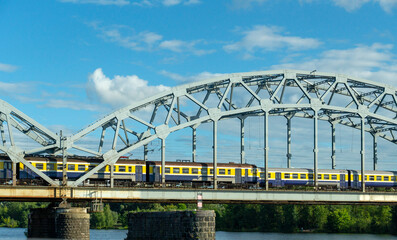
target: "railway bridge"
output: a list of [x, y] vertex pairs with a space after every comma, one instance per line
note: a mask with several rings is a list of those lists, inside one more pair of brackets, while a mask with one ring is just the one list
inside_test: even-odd
[[[292, 121], [296, 118], [306, 118], [312, 121], [308, 131], [313, 131], [313, 137], [306, 141], [312, 141], [312, 146], [304, 151], [313, 151], [312, 166], [314, 177], [318, 172], [319, 150], [319, 121], [328, 122], [331, 128], [330, 151], [330, 169], [336, 169], [336, 125], [342, 125], [359, 131], [360, 153], [361, 165], [359, 170], [362, 176], [366, 176], [366, 164], [370, 162], [373, 170], [377, 170], [378, 156], [377, 146], [379, 137], [396, 145], [397, 115], [397, 88], [386, 84], [348, 76], [340, 74], [291, 70], [275, 70], [269, 71], [227, 74], [203, 81], [178, 86], [115, 111], [98, 120], [71, 136], [54, 133], [8, 103], [0, 100], [0, 125], [1, 139], [0, 150], [11, 159], [13, 172], [11, 186], [0, 186], [0, 200], [18, 200], [39, 199], [46, 200], [66, 198], [77, 201], [95, 198], [100, 193], [102, 198], [107, 200], [148, 201], [192, 201], [196, 198], [198, 191], [203, 193], [204, 201], [239, 202], [271, 202], [392, 203], [397, 202], [397, 197], [395, 193], [366, 192], [366, 178], [361, 177], [361, 192], [312, 192], [274, 191], [268, 185], [269, 153], [273, 150], [269, 146], [269, 118], [275, 116], [284, 117], [286, 121], [286, 168], [292, 167], [291, 137]], [[191, 149], [191, 162], [197, 162], [197, 128], [209, 122], [212, 126], [210, 139], [212, 143], [213, 189], [169, 189], [165, 188], [147, 189], [126, 189], [114, 188], [114, 164], [122, 157], [137, 151], [142, 151], [143, 160], [148, 161], [149, 144], [154, 141], [160, 141], [161, 183], [165, 184], [166, 139], [180, 130], [190, 129]], [[240, 163], [246, 163], [245, 135], [245, 125], [247, 118], [260, 117], [263, 126], [262, 154], [256, 157], [263, 160], [265, 186], [261, 189], [235, 190], [218, 189], [218, 147], [219, 126], [224, 120], [235, 119], [239, 121]], [[63, 156], [63, 176], [60, 180], [52, 178], [25, 159], [27, 155]], [[71, 180], [67, 178], [67, 167], [68, 158], [75, 154], [99, 157], [99, 164], [76, 179]], [[17, 185], [17, 164], [21, 164], [42, 178], [50, 186], [46, 187]], [[107, 165], [111, 166], [109, 188], [92, 189], [81, 186], [84, 182]], [[373, 158], [366, 161], [366, 135], [371, 135]], [[22, 141], [15, 141], [23, 136], [36, 144], [34, 148], [27, 148]], [[316, 176], [313, 181], [313, 188], [318, 191], [318, 181]]]

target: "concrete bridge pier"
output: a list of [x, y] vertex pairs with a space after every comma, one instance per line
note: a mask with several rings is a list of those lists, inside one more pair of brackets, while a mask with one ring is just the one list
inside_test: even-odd
[[209, 240], [215, 240], [215, 214], [213, 210], [201, 210], [197, 211], [182, 211], [160, 212], [148, 212], [130, 213], [128, 216], [128, 232], [126, 240], [139, 240], [143, 239], [160, 240], [183, 239], [188, 240], [192, 239]]
[[32, 209], [29, 218], [27, 236], [29, 238], [45, 238], [68, 239], [76, 239], [89, 240], [90, 238], [89, 232], [90, 216], [87, 212], [87, 208], [63, 208], [49, 207], [42, 209]]

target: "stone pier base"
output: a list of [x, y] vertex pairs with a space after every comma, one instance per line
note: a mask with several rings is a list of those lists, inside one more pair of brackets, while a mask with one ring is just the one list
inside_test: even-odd
[[28, 238], [46, 238], [69, 239], [76, 239], [89, 240], [89, 236], [90, 216], [87, 212], [86, 208], [47, 208], [45, 209], [32, 209], [29, 216], [28, 229]]
[[147, 240], [190, 239], [211, 240], [215, 240], [215, 214], [213, 210], [202, 210], [198, 211], [184, 211], [162, 212], [152, 212], [130, 213], [128, 216], [128, 232], [126, 240]]

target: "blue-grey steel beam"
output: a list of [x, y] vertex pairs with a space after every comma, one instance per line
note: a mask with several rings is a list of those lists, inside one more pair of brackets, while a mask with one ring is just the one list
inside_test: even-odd
[[361, 116], [361, 152], [360, 150], [361, 158], [361, 172], [362, 182], [361, 180], [362, 188], [362, 192], [365, 192], [365, 117]]
[[245, 123], [245, 117], [240, 117], [240, 150], [240, 162], [241, 164], [245, 164], [246, 163], [245, 158], [245, 134], [244, 130], [245, 131], [244, 127]]
[[[217, 189], [217, 130], [218, 120], [213, 120], [213, 188], [216, 189]], [[210, 172], [209, 174], [207, 170], [207, 173], [209, 176]]]
[[336, 158], [335, 153], [336, 155], [335, 139], [336, 141], [335, 137], [336, 139], [335, 132], [335, 125], [332, 121], [331, 124], [331, 139], [332, 143], [330, 144], [332, 144], [331, 151], [332, 169], [335, 169], [336, 167], [336, 161], [335, 163]]
[[196, 162], [196, 145], [197, 141], [196, 136], [196, 127], [192, 127], [192, 162]]
[[164, 188], [165, 186], [165, 138], [161, 138], [161, 183]]
[[269, 151], [268, 134], [268, 116], [269, 114], [267, 110], [264, 113], [264, 160], [265, 176], [265, 190], [268, 190], [269, 188], [268, 167], [268, 155]]
[[377, 169], [377, 165], [378, 157], [377, 150], [378, 152], [377, 147], [378, 143], [377, 142], [377, 134], [375, 133], [372, 134], [373, 138], [373, 170], [376, 171]]
[[314, 156], [314, 174], [313, 172], [314, 186], [317, 191], [318, 189], [318, 167], [318, 115], [317, 110], [314, 110], [313, 120], [314, 120], [313, 128], [314, 136], [314, 146], [313, 150]]
[[287, 159], [287, 168], [290, 168], [291, 166], [291, 135], [291, 117], [288, 116], [287, 119], [287, 155], [286, 153]]

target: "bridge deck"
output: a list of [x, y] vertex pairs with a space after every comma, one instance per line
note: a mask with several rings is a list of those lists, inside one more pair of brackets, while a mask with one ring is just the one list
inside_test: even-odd
[[334, 191], [330, 192], [324, 191], [275, 191], [253, 190], [237, 190], [187, 189], [151, 188], [91, 188], [85, 187], [64, 189], [51, 187], [27, 186], [19, 186], [15, 187], [7, 186], [0, 186], [0, 201], [61, 201], [62, 196], [67, 196], [68, 201], [89, 201], [97, 199], [101, 199], [106, 202], [178, 202], [193, 203], [197, 201], [197, 193], [201, 192], [203, 197], [203, 201], [207, 203], [283, 203], [306, 204], [397, 204], [397, 193], [387, 192], [370, 192], [366, 193], [351, 191]]

